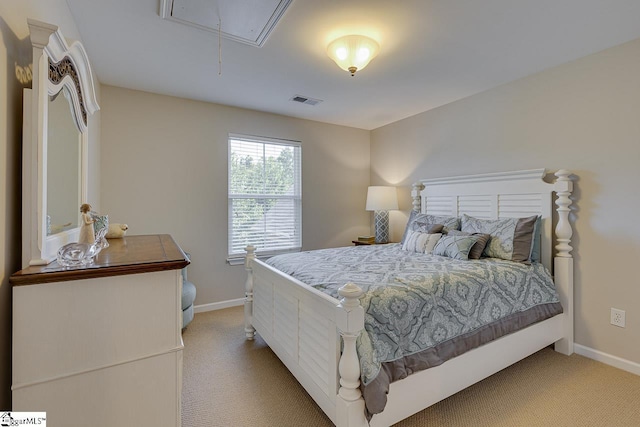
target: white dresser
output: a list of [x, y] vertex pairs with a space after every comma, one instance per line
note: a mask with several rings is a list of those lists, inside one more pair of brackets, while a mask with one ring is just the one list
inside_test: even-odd
[[109, 240], [111, 246], [100, 253], [94, 265], [87, 268], [66, 270], [53, 263], [46, 266], [30, 267], [11, 276], [13, 291], [13, 368], [12, 373], [13, 411], [47, 411], [48, 426], [181, 426], [182, 353], [181, 324], [181, 269], [189, 263], [183, 252], [169, 235], [151, 235]]

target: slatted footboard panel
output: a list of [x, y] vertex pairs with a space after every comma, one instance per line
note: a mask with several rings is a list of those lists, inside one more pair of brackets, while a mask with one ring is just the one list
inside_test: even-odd
[[284, 278], [282, 273], [255, 259], [252, 263], [253, 279], [253, 325], [258, 333], [278, 356], [300, 383], [334, 422], [335, 400], [338, 388], [337, 368], [339, 355], [339, 336], [335, 324], [336, 307], [338, 301], [299, 282], [292, 282], [291, 277]]
[[299, 313], [298, 300], [293, 296], [274, 286], [273, 293], [273, 306], [274, 310], [273, 321], [273, 336], [281, 345], [283, 349], [291, 357], [297, 359], [298, 353], [298, 332], [299, 328], [298, 319]]
[[[253, 319], [254, 326], [257, 324], [266, 327], [273, 324], [273, 287], [260, 284], [254, 285]], [[272, 327], [270, 327], [271, 331]]]
[[300, 302], [299, 319], [299, 364], [310, 376], [314, 382], [322, 389], [329, 393], [333, 390], [334, 392], [331, 398], [335, 397], [336, 384], [329, 380], [336, 377], [336, 370], [330, 370], [335, 368], [335, 354], [331, 362], [330, 356], [324, 343], [328, 343], [332, 340], [337, 340], [336, 336], [330, 336], [328, 329], [330, 326], [326, 319], [322, 319], [312, 308]]

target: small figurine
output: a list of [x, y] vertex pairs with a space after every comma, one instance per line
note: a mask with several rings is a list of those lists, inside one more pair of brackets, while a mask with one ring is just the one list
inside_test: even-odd
[[123, 238], [126, 233], [128, 229], [128, 225], [126, 224], [122, 224], [117, 223], [113, 224], [109, 224], [108, 229], [108, 231], [106, 235], [106, 238], [110, 239], [117, 238]]
[[90, 213], [91, 209], [91, 205], [86, 203], [81, 205], [80, 210], [82, 214], [80, 231], [78, 243], [82, 243], [93, 244], [95, 241], [95, 233], [93, 225], [94, 221]]

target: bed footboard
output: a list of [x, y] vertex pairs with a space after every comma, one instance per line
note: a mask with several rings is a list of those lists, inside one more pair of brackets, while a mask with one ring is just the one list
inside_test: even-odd
[[356, 339], [364, 326], [364, 311], [358, 300], [364, 291], [350, 282], [339, 290], [341, 301], [333, 298], [269, 266], [256, 258], [254, 246], [248, 246], [245, 266], [248, 275], [245, 285], [245, 337], [251, 341], [257, 332], [327, 415], [337, 425], [343, 427], [364, 427], [368, 425], [364, 413], [364, 402], [360, 390], [360, 365], [356, 350]]

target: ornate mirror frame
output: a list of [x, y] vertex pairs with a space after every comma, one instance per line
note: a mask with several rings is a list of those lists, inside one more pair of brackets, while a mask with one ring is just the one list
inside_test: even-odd
[[23, 268], [32, 265], [45, 265], [55, 260], [58, 249], [66, 243], [78, 241], [79, 227], [48, 235], [47, 230], [47, 188], [48, 111], [50, 98], [65, 90], [74, 122], [80, 133], [80, 161], [78, 166], [80, 182], [80, 201], [85, 204], [88, 199], [88, 117], [99, 109], [96, 98], [92, 72], [86, 52], [82, 44], [76, 41], [69, 46], [57, 26], [30, 19], [28, 21], [33, 53], [33, 80], [32, 89], [25, 89], [24, 97], [23, 152], [23, 189], [22, 260]]

